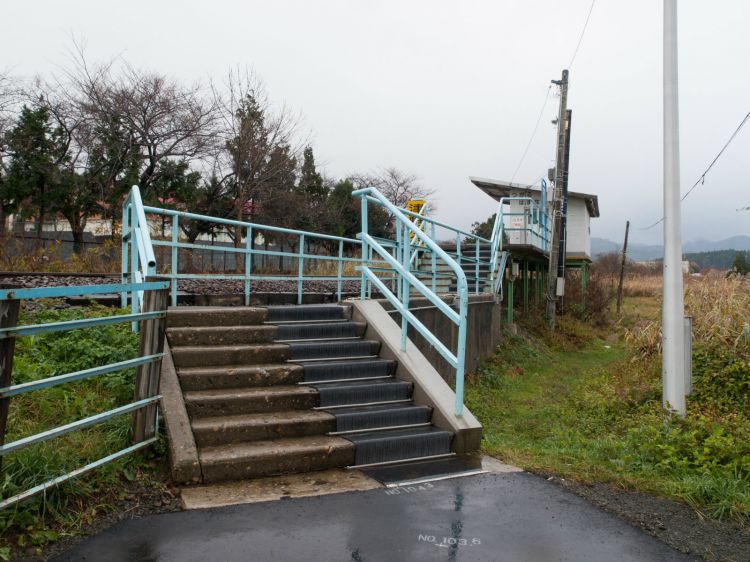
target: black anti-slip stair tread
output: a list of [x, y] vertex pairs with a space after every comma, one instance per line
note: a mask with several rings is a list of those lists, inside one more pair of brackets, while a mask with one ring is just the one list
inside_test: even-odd
[[314, 385], [310, 387], [316, 389], [319, 395], [320, 403], [319, 408], [362, 404], [373, 402], [382, 402], [398, 400], [406, 400], [411, 397], [412, 383], [390, 379], [381, 381], [374, 381], [352, 382], [337, 384]]
[[391, 404], [337, 409], [329, 411], [336, 419], [336, 432], [361, 430], [430, 423], [431, 419], [432, 409], [426, 406], [411, 404]]
[[344, 437], [355, 445], [355, 465], [365, 465], [441, 455], [449, 454], [452, 436], [450, 432], [432, 426], [426, 427], [387, 430], [348, 435]]
[[334, 361], [320, 361], [302, 364], [305, 382], [365, 377], [388, 376], [394, 374], [397, 366], [396, 361], [375, 357], [360, 359], [346, 359]]

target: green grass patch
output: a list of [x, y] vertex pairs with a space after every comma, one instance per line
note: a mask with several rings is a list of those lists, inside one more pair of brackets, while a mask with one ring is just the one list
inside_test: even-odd
[[694, 388], [687, 418], [664, 421], [661, 405], [661, 378], [659, 361], [635, 359], [634, 352], [616, 337], [608, 337], [568, 318], [561, 319], [558, 331], [550, 336], [537, 318], [524, 321], [517, 335], [506, 333], [492, 360], [488, 361], [467, 387], [466, 404], [484, 425], [484, 451], [533, 472], [552, 473], [586, 482], [605, 481], [627, 488], [646, 491], [684, 500], [714, 517], [731, 517], [746, 523], [750, 517], [750, 423], [747, 402], [750, 366], [745, 359], [709, 350], [696, 350]]

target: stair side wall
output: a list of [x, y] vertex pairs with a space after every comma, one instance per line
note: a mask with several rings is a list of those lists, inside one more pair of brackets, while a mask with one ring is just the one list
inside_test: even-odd
[[164, 356], [162, 360], [160, 381], [161, 405], [161, 412], [166, 429], [172, 478], [178, 483], [198, 483], [202, 481], [202, 474], [195, 439], [185, 404], [184, 397], [173, 361], [169, 344], [165, 340], [164, 347]]
[[367, 322], [366, 338], [381, 341], [381, 357], [398, 361], [396, 378], [414, 383], [413, 399], [416, 404], [431, 406], [433, 410], [432, 422], [435, 426], [453, 433], [452, 450], [458, 454], [479, 451], [482, 433], [482, 426], [469, 410], [464, 408], [462, 417], [455, 416], [455, 393], [436, 369], [433, 364], [411, 340], [407, 340], [407, 349], [403, 353], [400, 348], [401, 329], [394, 319], [394, 315], [388, 313], [380, 301], [370, 300], [352, 300], [354, 320]]

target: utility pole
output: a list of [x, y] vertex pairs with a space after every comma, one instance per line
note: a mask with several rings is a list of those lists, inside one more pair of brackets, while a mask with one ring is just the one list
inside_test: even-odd
[[548, 282], [546, 300], [546, 318], [548, 326], [553, 331], [555, 327], [558, 280], [557, 276], [558, 262], [560, 258], [559, 240], [560, 228], [560, 214], [562, 194], [562, 187], [565, 170], [565, 147], [567, 119], [568, 70], [563, 70], [561, 80], [551, 82], [560, 86], [560, 108], [557, 122], [558, 128], [558, 137], [554, 187], [550, 204], [551, 224], [551, 238], [549, 250]]
[[629, 229], [629, 219], [626, 223], [625, 235], [623, 247], [621, 265], [618, 288], [617, 295], [617, 306], [616, 304], [617, 315], [619, 316], [621, 311], [622, 297], [624, 278], [624, 274], [626, 263], [627, 250]]
[[684, 307], [682, 263], [679, 151], [678, 65], [677, 28], [677, 0], [664, 0], [663, 63], [663, 91], [664, 111], [663, 118], [664, 134], [663, 138], [664, 210], [663, 309], [662, 313], [663, 351], [662, 364], [663, 406], [683, 417], [686, 413], [684, 372], [685, 368]]

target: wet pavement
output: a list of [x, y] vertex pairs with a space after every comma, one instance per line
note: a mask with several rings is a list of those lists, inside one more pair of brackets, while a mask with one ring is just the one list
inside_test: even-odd
[[59, 561], [181, 561], [388, 561], [547, 561], [551, 560], [590, 561], [679, 561], [694, 560], [572, 494], [536, 476], [521, 472], [502, 474], [495, 473], [400, 487], [165, 514], [122, 522], [55, 559]]

